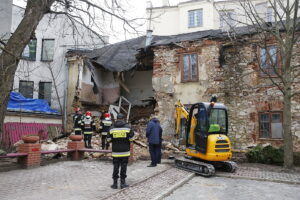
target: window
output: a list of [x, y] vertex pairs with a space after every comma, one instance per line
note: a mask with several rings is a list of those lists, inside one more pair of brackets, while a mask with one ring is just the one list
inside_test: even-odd
[[264, 138], [281, 139], [282, 137], [282, 112], [268, 112], [266, 113], [259, 113], [259, 124], [260, 122], [259, 128], [260, 134], [260, 138]]
[[32, 81], [28, 81], [20, 80], [19, 85], [19, 93], [21, 93], [24, 97], [29, 98], [33, 98], [33, 94], [34, 82]]
[[22, 54], [22, 58], [27, 60], [34, 61], [36, 60], [36, 53], [37, 41], [36, 39], [32, 39], [32, 41], [31, 39], [28, 45], [27, 44]]
[[41, 60], [44, 61], [51, 61], [53, 60], [54, 52], [54, 39], [43, 39], [42, 42], [42, 56]]
[[279, 74], [280, 72], [280, 68], [279, 55], [278, 50], [276, 46], [268, 46], [266, 50], [266, 48], [260, 48], [259, 51], [259, 62], [261, 70], [261, 75], [277, 76], [276, 75], [276, 70]]
[[273, 8], [272, 7], [268, 7], [267, 9], [266, 16], [266, 22], [271, 22], [274, 20], [272, 19], [273, 13]]
[[194, 81], [198, 81], [198, 61], [197, 54], [186, 54], [182, 56], [182, 71], [181, 75], [182, 79], [182, 82]]
[[52, 87], [52, 83], [50, 82], [39, 82], [39, 93], [38, 98], [40, 99], [44, 99], [48, 101], [49, 105], [51, 105], [51, 99]]
[[235, 24], [235, 17], [234, 10], [229, 10], [227, 11], [221, 11], [220, 14], [220, 28], [223, 29], [227, 29], [227, 30], [234, 26]]
[[194, 10], [188, 11], [188, 27], [198, 27], [203, 26], [203, 9], [197, 9], [199, 10]]

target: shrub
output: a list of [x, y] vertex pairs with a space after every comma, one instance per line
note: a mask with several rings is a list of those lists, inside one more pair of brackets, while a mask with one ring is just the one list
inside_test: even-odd
[[263, 147], [260, 144], [258, 145], [246, 153], [246, 156], [249, 162], [263, 163], [267, 164], [271, 164], [282, 165], [283, 163], [283, 149], [281, 148], [275, 148], [270, 145], [266, 146], [267, 147]]

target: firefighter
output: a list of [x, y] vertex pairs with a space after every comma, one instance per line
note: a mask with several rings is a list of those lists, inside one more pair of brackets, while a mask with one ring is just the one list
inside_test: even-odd
[[119, 176], [119, 170], [121, 167], [120, 173], [121, 183], [120, 185], [121, 189], [122, 189], [129, 186], [130, 185], [127, 185], [125, 180], [127, 176], [126, 173], [127, 169], [128, 159], [130, 155], [130, 142], [133, 140], [134, 132], [124, 120], [124, 115], [120, 113], [120, 114], [117, 115], [117, 119], [109, 131], [107, 138], [108, 142], [112, 142], [112, 146], [113, 168], [113, 176], [112, 174], [113, 181], [113, 185], [111, 185], [111, 188], [116, 189], [118, 188], [117, 184]]
[[85, 114], [84, 118], [82, 120], [81, 125], [83, 130], [85, 146], [87, 148], [92, 148], [91, 143], [92, 135], [96, 128], [94, 120], [92, 119], [91, 112], [87, 111]]
[[101, 141], [102, 145], [102, 149], [108, 149], [109, 147], [109, 143], [107, 141], [107, 135], [112, 124], [112, 121], [109, 113], [104, 113], [104, 119], [101, 121], [100, 126]]
[[81, 121], [83, 118], [82, 113], [80, 109], [81, 108], [76, 108], [75, 111], [75, 115], [73, 117], [74, 127], [75, 135], [81, 135], [82, 133]]

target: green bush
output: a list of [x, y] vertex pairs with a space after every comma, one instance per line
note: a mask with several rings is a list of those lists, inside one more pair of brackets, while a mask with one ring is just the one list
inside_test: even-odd
[[283, 163], [283, 149], [281, 148], [275, 148], [270, 145], [266, 146], [267, 147], [263, 147], [260, 144], [258, 145], [246, 153], [246, 156], [249, 162], [261, 163], [270, 164], [282, 165]]

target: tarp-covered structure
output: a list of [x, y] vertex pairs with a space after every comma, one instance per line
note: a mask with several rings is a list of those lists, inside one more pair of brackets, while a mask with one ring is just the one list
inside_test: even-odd
[[36, 99], [26, 98], [21, 94], [17, 92], [11, 92], [7, 108], [8, 111], [12, 111], [31, 112], [39, 113], [54, 114], [58, 114], [58, 111], [51, 108], [50, 107], [47, 101], [43, 99]]

